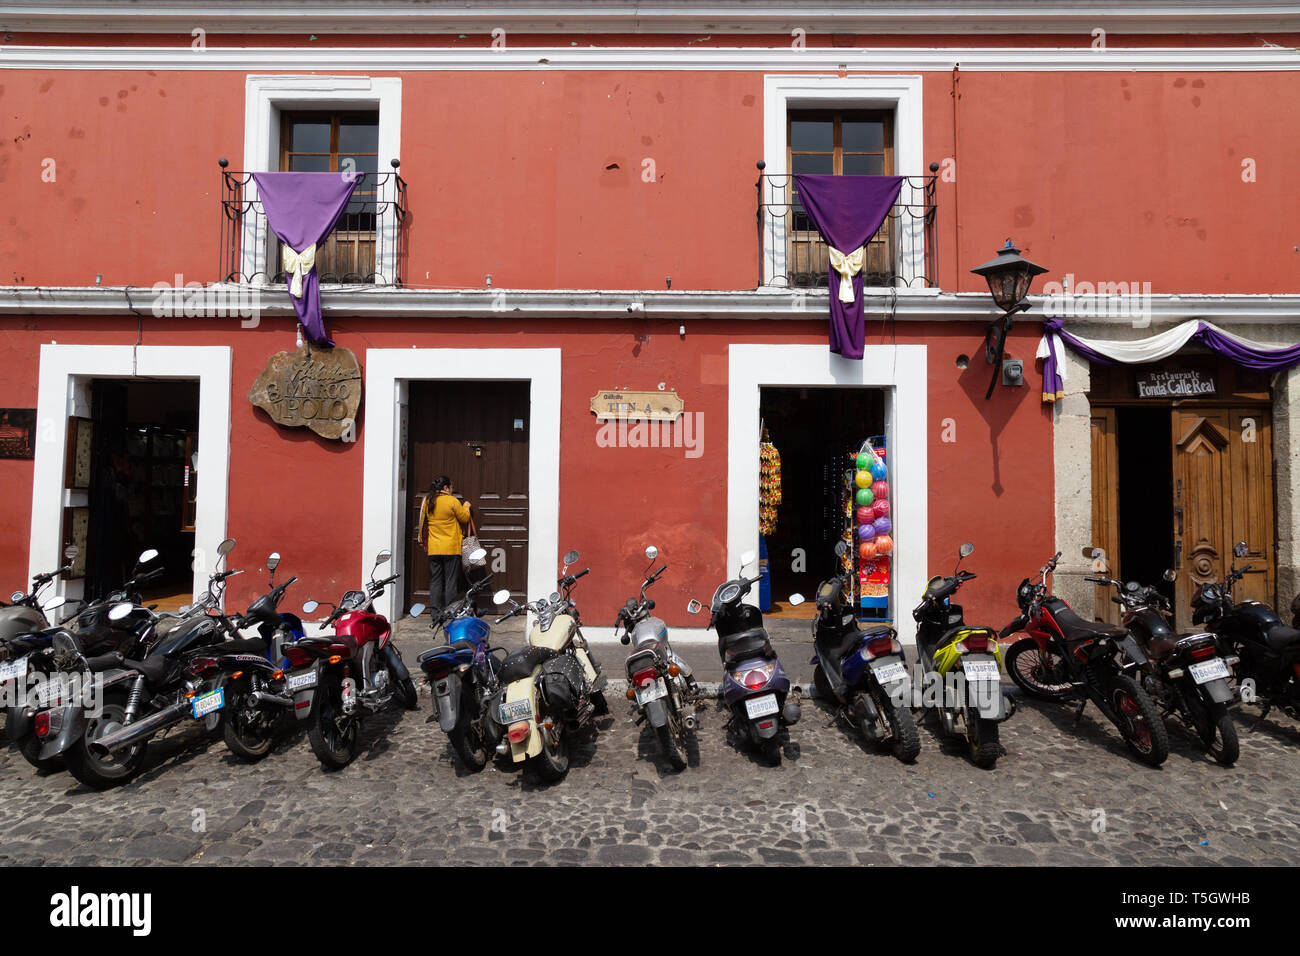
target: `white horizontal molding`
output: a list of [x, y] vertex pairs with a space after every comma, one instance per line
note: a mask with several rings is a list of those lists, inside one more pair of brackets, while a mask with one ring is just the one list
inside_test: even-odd
[[[355, 317], [386, 317], [610, 320], [630, 317], [678, 321], [720, 319], [825, 321], [829, 296], [823, 289], [800, 292], [769, 289], [726, 291], [607, 290], [525, 290], [493, 289], [442, 290], [322, 286], [322, 306], [327, 322]], [[1264, 324], [1300, 327], [1300, 294], [1153, 294], [1138, 301], [1126, 295], [1067, 296], [1052, 298], [1053, 314], [1063, 315], [1067, 326], [1146, 328], [1201, 318], [1217, 323]], [[0, 315], [152, 316], [150, 289], [140, 287], [120, 287], [34, 287], [0, 286]], [[894, 313], [898, 321], [989, 321], [997, 312], [987, 292], [948, 293], [935, 290], [899, 290]], [[260, 315], [266, 317], [293, 316], [293, 308], [282, 288], [260, 288]], [[867, 289], [866, 310], [868, 325], [881, 320], [889, 309], [889, 291]], [[248, 318], [234, 315], [229, 318], [171, 318], [178, 327], [190, 323], [207, 327], [227, 320], [236, 332]], [[1025, 324], [1041, 321], [1047, 301], [1042, 295], [1031, 296], [1032, 311], [1016, 320]], [[231, 284], [206, 287], [215, 302], [234, 301], [240, 286]]]
[[532, 0], [514, 2], [430, 3], [425, 0], [379, 0], [365, 3], [354, 0], [230, 0], [179, 4], [171, 0], [59, 3], [42, 0], [8, 0], [0, 27], [23, 32], [187, 32], [196, 25], [217, 33], [486, 33], [494, 28], [537, 33], [742, 33], [759, 34], [786, 33], [798, 27], [811, 32], [868, 33], [1087, 33], [1094, 28], [1137, 33], [1246, 32], [1296, 29], [1297, 5], [1279, 0], [1234, 3], [1169, 0], [1137, 2], [1062, 0], [1006, 0], [1000, 3], [944, 0], [916, 3], [905, 0], [823, 0], [815, 5], [764, 0], [702, 4], [668, 0], [603, 0], [560, 3]]
[[611, 70], [761, 71], [887, 73], [950, 70], [958, 64], [963, 71], [1286, 71], [1300, 69], [1300, 50], [1264, 44], [1238, 47], [1161, 47], [1092, 49], [1085, 31], [1077, 48], [960, 48], [956, 47], [868, 48], [610, 47], [487, 47], [465, 48], [225, 47], [104, 47], [0, 45], [0, 68], [32, 70], [212, 70], [364, 72], [432, 71]]

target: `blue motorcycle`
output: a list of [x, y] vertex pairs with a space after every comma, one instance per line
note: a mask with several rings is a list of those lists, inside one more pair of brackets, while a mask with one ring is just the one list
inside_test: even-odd
[[[791, 684], [773, 648], [759, 609], [743, 600], [760, 578], [746, 578], [742, 571], [756, 559], [751, 551], [742, 555], [741, 575], [718, 586], [711, 602], [709, 627], [718, 632], [718, 649], [724, 668], [722, 696], [730, 712], [730, 727], [742, 729], [749, 741], [771, 765], [779, 765], [782, 755], [782, 731], [800, 720], [798, 692], [791, 694]], [[704, 607], [699, 601], [693, 600], [687, 606], [688, 613], [698, 614]]]
[[[463, 764], [472, 772], [480, 772], [504, 735], [504, 729], [494, 720], [495, 712], [488, 703], [501, 686], [500, 676], [501, 662], [495, 655], [507, 653], [504, 648], [490, 648], [490, 625], [484, 620], [475, 600], [491, 590], [490, 576], [471, 587], [463, 599], [448, 606], [432, 620], [431, 627], [445, 635], [446, 643], [433, 646], [420, 654], [417, 660], [433, 693], [435, 715]], [[417, 604], [410, 609], [411, 616], [418, 616], [424, 612], [424, 605]]]

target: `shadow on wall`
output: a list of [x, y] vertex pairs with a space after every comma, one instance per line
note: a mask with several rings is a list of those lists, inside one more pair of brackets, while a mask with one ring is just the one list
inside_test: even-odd
[[[993, 467], [992, 489], [999, 498], [1004, 492], [1000, 468], [1001, 452], [999, 438], [1016, 411], [1026, 400], [1038, 400], [1038, 392], [1030, 383], [1033, 359], [1025, 360], [1026, 372], [1023, 385], [1014, 387], [996, 384], [991, 398], [984, 398], [993, 367], [986, 361], [982, 342], [971, 354], [969, 366], [961, 372], [957, 382], [970, 400], [974, 408], [988, 425]], [[1011, 353], [1013, 344], [1009, 339], [1005, 358], [1018, 357]]]

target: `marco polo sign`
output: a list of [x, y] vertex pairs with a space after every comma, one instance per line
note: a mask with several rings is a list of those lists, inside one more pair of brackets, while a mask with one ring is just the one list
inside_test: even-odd
[[354, 353], [345, 348], [315, 349], [306, 344], [296, 352], [279, 352], [272, 356], [250, 390], [247, 400], [263, 410], [278, 424], [291, 427], [306, 427], [325, 438], [340, 439], [355, 435], [355, 421], [361, 403], [362, 383], [361, 369]]

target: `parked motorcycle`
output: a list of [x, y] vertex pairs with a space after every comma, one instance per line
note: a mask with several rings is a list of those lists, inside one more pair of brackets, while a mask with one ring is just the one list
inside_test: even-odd
[[[98, 679], [101, 704], [96, 710], [77, 702], [44, 712], [46, 727], [38, 714], [37, 733], [49, 741], [41, 757], [60, 752], [69, 771], [82, 783], [100, 790], [129, 780], [143, 765], [150, 739], [184, 721], [203, 721], [208, 730], [217, 729], [225, 699], [224, 685], [231, 671], [247, 665], [240, 658], [266, 653], [261, 639], [240, 640], [234, 624], [220, 609], [227, 580], [242, 571], [218, 569], [236, 543], [228, 538], [219, 545], [217, 568], [209, 577], [208, 598], [199, 610], [179, 615], [167, 635], [155, 638], [143, 656], [136, 660], [116, 652], [89, 659], [78, 635], [66, 631], [55, 636], [52, 645], [56, 663], [64, 672], [78, 672]], [[107, 612], [109, 621], [121, 621], [138, 614], [143, 609], [124, 601]], [[156, 623], [158, 616], [146, 609]]]
[[[469, 587], [465, 597], [432, 616], [431, 626], [435, 632], [442, 631], [446, 643], [436, 644], [419, 654], [417, 661], [433, 691], [434, 713], [464, 766], [473, 773], [482, 770], [501, 739], [501, 727], [489, 718], [491, 700], [501, 688], [500, 672], [503, 662], [493, 655], [506, 653], [505, 649], [490, 647], [490, 627], [478, 605], [478, 599], [492, 588], [491, 574]], [[416, 603], [409, 611], [414, 618], [423, 613], [424, 606]], [[486, 551], [479, 549], [470, 556], [476, 561], [486, 557]]]
[[[31, 588], [28, 592], [16, 591], [11, 595], [8, 603], [0, 601], [0, 645], [16, 637], [50, 627], [40, 594], [53, 580], [71, 569], [71, 563], [55, 571], [38, 574], [33, 578]], [[50, 599], [61, 602], [48, 608], [62, 606], [61, 598]], [[0, 676], [0, 681], [6, 679]]]
[[[1177, 634], [1174, 629], [1169, 602], [1157, 588], [1141, 585], [1135, 581], [1124, 583], [1100, 574], [1084, 578], [1089, 582], [1116, 589], [1110, 599], [1123, 607], [1122, 624], [1145, 651], [1146, 662], [1139, 671], [1141, 684], [1165, 715], [1176, 714], [1196, 734], [1212, 757], [1223, 766], [1231, 766], [1239, 756], [1238, 732], [1227, 708], [1237, 697], [1230, 683], [1235, 655], [1223, 655], [1213, 633]], [[1165, 572], [1165, 581], [1174, 581], [1176, 571]], [[1100, 560], [1101, 549], [1093, 549], [1092, 558]]]
[[[722, 695], [730, 713], [729, 726], [743, 731], [750, 742], [771, 765], [779, 765], [782, 755], [782, 731], [796, 723], [800, 716], [799, 695], [797, 689], [792, 692], [790, 682], [772, 646], [758, 608], [743, 601], [760, 577], [747, 578], [742, 572], [756, 560], [752, 551], [741, 556], [741, 567], [736, 578], [726, 581], [717, 588], [711, 602], [709, 628], [717, 629], [719, 654], [724, 667]], [[704, 608], [698, 600], [692, 600], [687, 607], [688, 613], [697, 614]]]
[[[845, 601], [847, 571], [822, 581], [815, 596], [817, 614], [812, 623], [815, 653], [812, 658], [814, 683], [820, 697], [836, 707], [836, 716], [857, 729], [870, 744], [887, 744], [897, 758], [907, 764], [915, 760], [920, 750], [920, 741], [910, 707], [911, 687], [901, 645], [892, 626], [877, 625], [861, 630], [854, 610]], [[842, 540], [835, 547], [837, 568], [849, 545]], [[792, 607], [805, 603], [803, 595], [790, 596]]]
[[1026, 694], [1049, 701], [1076, 697], [1080, 702], [1075, 718], [1076, 727], [1090, 699], [1113, 722], [1128, 746], [1141, 761], [1155, 768], [1164, 762], [1169, 752], [1167, 732], [1156, 706], [1131, 674], [1145, 662], [1145, 656], [1126, 629], [1080, 619], [1064, 600], [1051, 593], [1051, 577], [1061, 557], [1060, 551], [1044, 565], [1034, 579], [1025, 578], [1017, 588], [1017, 601], [1022, 614], [999, 633], [1004, 638], [1022, 630], [1029, 634], [1007, 650], [1005, 665], [1013, 680]]
[[561, 590], [527, 604], [516, 604], [504, 588], [493, 596], [498, 605], [512, 604], [512, 609], [497, 619], [498, 624], [528, 610], [537, 617], [528, 632], [527, 645], [508, 655], [501, 664], [500, 678], [504, 685], [493, 698], [488, 714], [505, 733], [501, 751], [507, 746], [513, 762], [524, 764], [544, 782], [557, 782], [567, 774], [570, 761], [570, 739], [596, 715], [608, 711], [603, 692], [606, 682], [598, 663], [591, 657], [572, 592], [577, 581], [588, 574], [591, 568], [570, 575], [566, 571], [580, 559], [579, 551], [565, 554], [557, 585]]
[[943, 731], [950, 736], [966, 739], [972, 763], [990, 770], [1005, 751], [999, 741], [999, 725], [1014, 713], [1014, 707], [1001, 691], [999, 667], [1001, 658], [998, 636], [992, 628], [966, 625], [962, 606], [951, 603], [951, 597], [967, 582], [976, 578], [974, 573], [960, 569], [960, 562], [975, 551], [972, 543], [961, 544], [953, 576], [932, 576], [912, 617], [918, 622], [917, 646], [929, 693], [938, 695], [935, 708]]
[[1203, 624], [1239, 657], [1236, 673], [1243, 702], [1259, 702], [1261, 709], [1260, 721], [1265, 718], [1275, 706], [1295, 719], [1300, 719], [1300, 629], [1283, 624], [1275, 611], [1265, 603], [1252, 600], [1233, 600], [1233, 587], [1252, 567], [1248, 564], [1238, 569], [1235, 562], [1248, 554], [1248, 545], [1243, 541], [1235, 546], [1230, 571], [1223, 582], [1200, 584], [1192, 599], [1193, 623]]
[[648, 722], [653, 729], [661, 753], [675, 772], [687, 766], [687, 737], [695, 730], [697, 687], [689, 666], [674, 653], [669, 643], [667, 626], [664, 621], [651, 615], [656, 603], [646, 597], [646, 591], [667, 569], [666, 563], [656, 570], [652, 568], [660, 553], [653, 544], [643, 552], [650, 563], [640, 588], [639, 599], [629, 598], [618, 612], [614, 632], [623, 645], [636, 644], [625, 663], [629, 684], [627, 695], [641, 713], [636, 723]]
[[279, 585], [274, 584], [275, 571], [280, 562], [280, 554], [272, 553], [265, 562], [269, 573], [268, 592], [254, 600], [244, 614], [232, 616], [232, 622], [238, 630], [256, 626], [263, 649], [259, 654], [255, 645], [250, 644], [248, 653], [233, 656], [232, 663], [239, 665], [235, 670], [224, 669], [221, 685], [225, 695], [222, 717], [223, 738], [228, 749], [243, 761], [254, 762], [266, 756], [272, 748], [279, 719], [292, 711], [294, 702], [286, 691], [286, 677], [281, 662], [285, 656], [283, 648], [304, 636], [302, 622], [294, 615], [279, 612], [278, 607], [287, 589], [297, 580], [296, 575]]
[[[375, 581], [374, 572], [392, 557], [386, 548], [377, 555], [369, 580], [362, 589], [348, 590], [321, 625], [334, 628], [334, 636], [305, 636], [282, 648], [292, 669], [287, 677], [286, 689], [292, 694], [298, 720], [307, 721], [310, 745], [324, 768], [341, 768], [351, 763], [358, 753], [362, 716], [381, 711], [394, 702], [409, 710], [419, 703], [414, 683], [393, 641], [389, 620], [374, 611], [373, 603], [401, 575], [397, 574]], [[304, 613], [313, 614], [322, 603], [311, 599], [302, 605]]]

